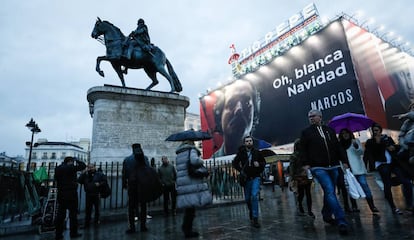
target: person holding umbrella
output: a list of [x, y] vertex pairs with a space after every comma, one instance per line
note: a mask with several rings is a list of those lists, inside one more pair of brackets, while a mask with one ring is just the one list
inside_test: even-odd
[[[374, 214], [380, 211], [375, 207], [372, 194], [366, 179], [367, 170], [364, 163], [363, 159], [361, 158], [364, 152], [360, 141], [354, 137], [354, 134], [348, 129], [345, 128], [340, 131], [339, 136], [339, 140], [343, 147], [347, 152], [348, 159], [351, 170], [357, 180], [360, 184], [366, 196], [366, 199], [370, 209]], [[351, 201], [355, 201], [353, 198]]]
[[205, 132], [189, 130], [169, 136], [165, 141], [183, 141], [176, 150], [176, 160], [177, 178], [176, 182], [177, 186], [177, 208], [184, 208], [184, 214], [182, 226], [182, 230], [186, 238], [191, 238], [198, 237], [199, 233], [193, 230], [193, 222], [195, 215], [196, 208], [206, 206], [212, 203], [212, 195], [209, 189], [206, 179], [190, 177], [188, 170], [188, 164], [197, 165], [203, 164], [203, 161], [200, 157], [201, 153], [195, 146], [194, 141], [207, 139], [211, 139], [211, 135]]

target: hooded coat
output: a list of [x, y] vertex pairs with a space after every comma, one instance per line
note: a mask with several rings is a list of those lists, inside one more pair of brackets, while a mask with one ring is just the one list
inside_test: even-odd
[[208, 205], [212, 203], [212, 195], [209, 189], [206, 179], [193, 178], [189, 177], [187, 165], [189, 159], [193, 165], [202, 164], [203, 160], [199, 156], [200, 154], [193, 144], [188, 143], [184, 142], [177, 148], [176, 152], [177, 186], [177, 208], [183, 208], [202, 207]]

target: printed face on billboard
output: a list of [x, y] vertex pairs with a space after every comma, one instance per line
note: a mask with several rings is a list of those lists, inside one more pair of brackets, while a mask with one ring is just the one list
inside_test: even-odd
[[[260, 148], [260, 144], [264, 142], [273, 145], [281, 145], [293, 142], [296, 138], [300, 137], [300, 131], [309, 125], [307, 113], [311, 109], [317, 109], [323, 112], [323, 121], [327, 121], [334, 116], [347, 112], [364, 113], [362, 104], [348, 46], [346, 40], [344, 30], [340, 22], [336, 21], [298, 45], [292, 48], [282, 56], [276, 58], [270, 63], [261, 67], [255, 72], [244, 75], [239, 79], [201, 99], [201, 117], [202, 129], [211, 131], [220, 136], [212, 139], [212, 143], [207, 144], [203, 143], [204, 157], [209, 158], [215, 151], [217, 156], [234, 154], [242, 143], [243, 137], [248, 133], [249, 128], [255, 142], [255, 146]], [[242, 116], [235, 113], [235, 106], [241, 107], [243, 99], [247, 99], [247, 92], [256, 93], [249, 97], [250, 101], [243, 101], [254, 108], [247, 112], [254, 117], [245, 116], [237, 120], [232, 120], [237, 116]], [[244, 124], [244, 129], [240, 124], [237, 130], [227, 130], [233, 133], [234, 138], [230, 138], [224, 131], [219, 131], [218, 126], [234, 129], [231, 125], [232, 121]], [[237, 99], [231, 101], [228, 109], [213, 107], [217, 106], [222, 96], [226, 99]], [[221, 118], [215, 117], [213, 123], [211, 115], [217, 116], [220, 112]], [[253, 119], [250, 125], [244, 119]], [[227, 91], [226, 88], [234, 88], [234, 91]], [[223, 113], [227, 114], [227, 118], [223, 117]], [[233, 148], [227, 148], [231, 144]]]

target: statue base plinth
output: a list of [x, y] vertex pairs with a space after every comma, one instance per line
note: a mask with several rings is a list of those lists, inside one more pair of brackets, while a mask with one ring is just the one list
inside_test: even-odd
[[186, 109], [189, 105], [189, 98], [178, 94], [112, 86], [101, 86], [93, 87], [88, 90], [87, 97], [89, 104], [90, 113], [93, 119], [92, 138], [91, 144], [90, 159], [91, 163], [110, 162], [121, 162], [126, 157], [132, 154], [131, 145], [134, 143], [140, 143], [144, 151], [144, 154], [150, 158], [154, 157], [156, 162], [160, 161], [161, 156], [165, 155], [171, 160], [175, 160], [175, 150], [179, 143], [167, 142], [164, 140], [171, 134], [184, 130], [184, 122]]

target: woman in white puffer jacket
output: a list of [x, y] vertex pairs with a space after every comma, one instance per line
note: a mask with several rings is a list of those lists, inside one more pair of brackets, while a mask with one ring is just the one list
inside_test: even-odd
[[192, 227], [195, 216], [195, 211], [196, 207], [201, 207], [206, 206], [212, 203], [212, 196], [207, 183], [207, 179], [195, 178], [191, 178], [188, 173], [187, 164], [189, 159], [193, 165], [195, 165], [204, 163], [200, 156], [200, 152], [195, 146], [193, 141], [184, 141], [176, 150], [177, 157], [176, 158], [177, 180], [177, 208], [184, 208], [184, 216], [182, 228], [186, 238], [197, 237], [200, 233], [193, 231]]

